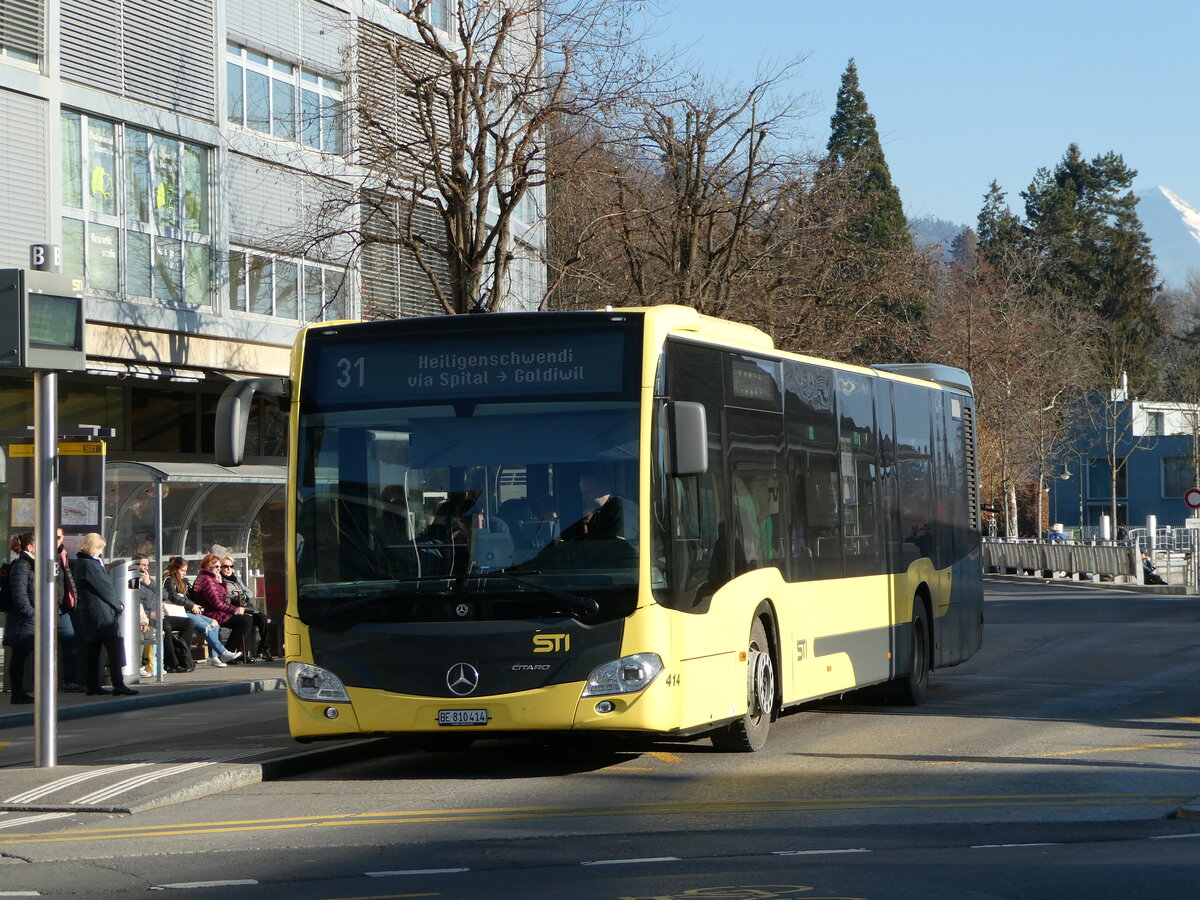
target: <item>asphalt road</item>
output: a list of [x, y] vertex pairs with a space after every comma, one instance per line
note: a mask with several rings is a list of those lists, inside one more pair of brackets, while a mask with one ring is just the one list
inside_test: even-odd
[[[397, 897], [741, 898], [1196, 897], [1200, 883], [1200, 820], [1176, 815], [1200, 794], [1200, 598], [1137, 595], [1085, 586], [988, 583], [986, 648], [963, 666], [935, 673], [926, 704], [914, 710], [875, 704], [857, 696], [813, 705], [777, 721], [765, 751], [751, 755], [719, 755], [705, 742], [597, 748], [568, 743], [482, 742], [466, 753], [426, 754], [400, 742], [378, 744], [339, 764], [330, 756], [292, 765], [290, 777], [273, 777], [133, 814], [12, 811], [0, 814], [0, 892], [31, 890], [43, 895], [120, 896], [173, 885], [193, 898], [374, 898]], [[93, 766], [135, 760], [279, 759], [299, 749], [282, 737], [282, 692], [267, 692], [89, 719], [86, 738], [98, 745], [71, 761]], [[0, 738], [21, 741], [12, 728]]]

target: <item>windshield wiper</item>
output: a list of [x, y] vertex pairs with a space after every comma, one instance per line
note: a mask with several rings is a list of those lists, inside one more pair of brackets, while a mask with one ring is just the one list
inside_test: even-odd
[[[586, 598], [560, 588], [538, 583], [504, 570], [495, 570], [485, 573], [479, 573], [468, 577], [483, 579], [494, 576], [500, 576], [518, 585], [538, 591], [566, 603], [569, 609], [581, 614], [593, 614], [599, 611], [600, 607], [597, 601], [591, 598]], [[529, 570], [522, 574], [535, 575], [540, 575], [539, 570]]]

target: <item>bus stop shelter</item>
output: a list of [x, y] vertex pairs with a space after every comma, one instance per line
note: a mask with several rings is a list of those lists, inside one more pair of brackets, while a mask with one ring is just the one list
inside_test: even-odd
[[105, 465], [104, 534], [108, 559], [128, 559], [138, 552], [148, 555], [156, 582], [161, 586], [167, 563], [173, 555], [187, 558], [193, 574], [199, 561], [209, 552], [233, 558], [245, 585], [271, 619], [280, 622], [283, 614], [285, 466], [244, 465], [234, 469], [207, 463], [179, 462], [142, 462], [111, 460]]
[[177, 554], [196, 561], [215, 547], [223, 547], [243, 566], [250, 562], [260, 563], [261, 514], [271, 501], [282, 501], [287, 472], [284, 466], [246, 465], [233, 469], [206, 463], [108, 461], [106, 465], [105, 535], [109, 557], [128, 557], [140, 552], [163, 561]]

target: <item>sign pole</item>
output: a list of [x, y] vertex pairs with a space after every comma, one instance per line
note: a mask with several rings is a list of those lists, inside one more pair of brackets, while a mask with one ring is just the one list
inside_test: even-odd
[[57, 387], [57, 373], [53, 371], [34, 372], [35, 416], [35, 448], [34, 471], [36, 517], [35, 540], [35, 763], [36, 767], [56, 767], [57, 703], [57, 658], [56, 654], [57, 610], [55, 599], [56, 541]]

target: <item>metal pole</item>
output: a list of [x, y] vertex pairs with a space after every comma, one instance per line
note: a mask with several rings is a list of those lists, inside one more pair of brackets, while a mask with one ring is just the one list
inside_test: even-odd
[[57, 502], [56, 487], [57, 439], [57, 372], [47, 371], [34, 373], [35, 427], [35, 451], [34, 470], [36, 515], [35, 542], [35, 766], [40, 767], [56, 767], [57, 694], [56, 633], [58, 611], [55, 604], [54, 579], [57, 541], [56, 536]]
[[156, 663], [155, 681], [161, 683], [164, 679], [164, 659], [163, 652], [165, 621], [166, 615], [163, 603], [163, 485], [161, 477], [155, 479], [155, 524], [156, 568], [155, 579], [158, 590], [158, 613], [155, 639], [157, 646], [155, 657]]

